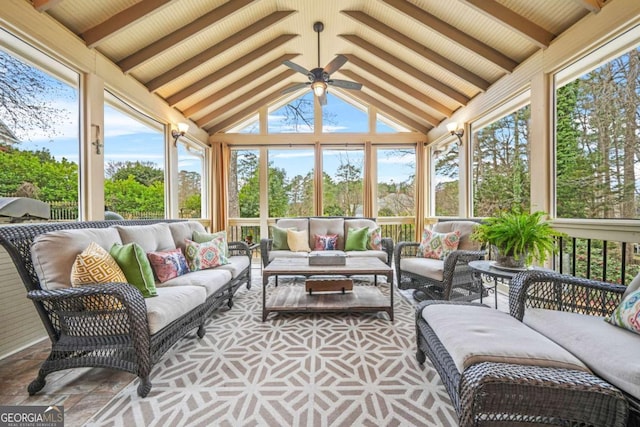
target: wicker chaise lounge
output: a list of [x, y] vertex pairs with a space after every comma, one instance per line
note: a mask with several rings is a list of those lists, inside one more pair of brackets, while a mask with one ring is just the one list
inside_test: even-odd
[[[38, 376], [28, 387], [29, 394], [34, 395], [46, 385], [45, 377], [50, 373], [61, 370], [80, 367], [98, 367], [119, 369], [139, 376], [138, 394], [144, 398], [152, 388], [149, 376], [153, 366], [170, 347], [191, 331], [195, 330], [201, 339], [205, 334], [204, 324], [212, 311], [226, 303], [231, 307], [233, 294], [243, 283], [249, 286], [250, 252], [245, 242], [229, 242], [228, 246], [232, 263], [214, 269], [192, 272], [165, 282], [166, 286], [158, 289], [158, 297], [145, 299], [139, 290], [127, 283], [115, 283], [49, 289], [40, 280], [32, 259], [32, 244], [37, 237], [48, 232], [67, 233], [66, 245], [54, 240], [59, 234], [47, 239], [50, 246], [56, 252], [72, 254], [77, 249], [70, 239], [85, 240], [118, 233], [114, 225], [123, 226], [127, 233], [135, 233], [134, 227], [161, 227], [166, 223], [171, 244], [184, 241], [184, 236], [202, 225], [178, 221], [106, 221], [26, 224], [0, 227], [0, 242], [10, 255], [51, 340], [51, 352], [40, 368]], [[170, 283], [190, 275], [189, 284]], [[56, 259], [48, 261], [52, 268], [59, 264]], [[148, 234], [147, 243], [155, 237]], [[156, 229], [150, 229], [151, 233], [158, 234]]]
[[[460, 419], [460, 426], [491, 425], [527, 425], [534, 424], [600, 426], [640, 426], [639, 398], [640, 382], [640, 364], [637, 357], [640, 352], [640, 336], [605, 322], [603, 316], [609, 314], [620, 302], [626, 287], [549, 272], [522, 272], [511, 280], [509, 297], [511, 316], [478, 304], [467, 302], [425, 301], [416, 310], [417, 360], [422, 363], [428, 357], [441, 377]], [[525, 354], [538, 351], [550, 342], [569, 355], [558, 358], [544, 351], [532, 362], [517, 354], [523, 346]], [[495, 348], [495, 342], [506, 341], [506, 346], [498, 345], [498, 356], [480, 345], [475, 350], [481, 357], [468, 350], [468, 342], [479, 341], [479, 336]], [[562, 366], [562, 357], [573, 357], [587, 367]], [[510, 337], [518, 336], [521, 331], [531, 338], [509, 342]], [[461, 365], [461, 359], [468, 361], [469, 365]]]

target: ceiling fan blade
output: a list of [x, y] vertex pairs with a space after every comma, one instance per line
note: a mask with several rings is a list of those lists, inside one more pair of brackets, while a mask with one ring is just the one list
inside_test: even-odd
[[341, 55], [337, 55], [333, 60], [324, 67], [324, 72], [328, 73], [326, 74], [331, 74], [337, 70], [345, 64], [348, 60], [347, 56]]
[[299, 65], [290, 61], [283, 61], [282, 64], [298, 72], [307, 76], [310, 74], [310, 71]]
[[311, 83], [297, 83], [297, 84], [290, 86], [284, 89], [281, 93], [286, 94], [286, 93], [290, 93], [307, 87]]
[[362, 88], [362, 84], [355, 82], [343, 80], [336, 79], [328, 80], [328, 84], [337, 87], [350, 90], [359, 90]]
[[318, 100], [321, 106], [323, 106], [327, 104], [327, 100], [326, 93], [318, 97]]

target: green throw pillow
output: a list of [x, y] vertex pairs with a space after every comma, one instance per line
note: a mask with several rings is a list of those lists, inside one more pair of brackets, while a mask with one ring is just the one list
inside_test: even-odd
[[157, 292], [152, 267], [143, 248], [135, 242], [123, 245], [115, 243], [111, 248], [109, 252], [121, 269], [127, 279], [127, 282], [139, 289], [142, 294], [145, 298], [157, 296]]
[[345, 247], [345, 251], [363, 251], [367, 250], [368, 232], [368, 227], [364, 227], [359, 229], [349, 228], [346, 240]]
[[273, 239], [272, 246], [272, 250], [290, 250], [288, 243], [287, 230], [286, 228], [282, 228], [277, 226], [271, 226], [272, 241]]
[[204, 243], [212, 241], [217, 239], [222, 242], [222, 254], [225, 258], [229, 258], [229, 251], [227, 243], [227, 235], [225, 230], [214, 233], [211, 233], [196, 231], [193, 232], [193, 241], [197, 243]]

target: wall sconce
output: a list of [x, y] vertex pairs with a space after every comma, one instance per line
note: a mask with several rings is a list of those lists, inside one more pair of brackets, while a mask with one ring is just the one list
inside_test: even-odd
[[451, 135], [455, 135], [458, 139], [461, 147], [463, 142], [462, 140], [462, 136], [464, 135], [464, 129], [462, 128], [458, 128], [458, 126], [457, 122], [453, 122], [448, 124], [447, 125], [447, 129]]
[[172, 130], [171, 134], [174, 139], [174, 146], [177, 147], [177, 141], [179, 137], [184, 136], [187, 131], [189, 128], [189, 124], [187, 123], [178, 123], [177, 126], [178, 130], [172, 129]]

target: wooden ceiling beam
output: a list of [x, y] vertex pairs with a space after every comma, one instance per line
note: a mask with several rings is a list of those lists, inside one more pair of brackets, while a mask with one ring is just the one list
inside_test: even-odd
[[239, 112], [234, 114], [209, 128], [205, 129], [209, 135], [213, 135], [218, 132], [227, 128], [245, 119], [253, 113], [257, 113], [258, 109], [273, 102], [279, 98], [286, 95], [282, 93], [286, 89], [295, 85], [295, 82], [279, 89], [277, 89]]
[[[358, 74], [348, 69], [340, 69], [340, 73], [348, 78], [363, 84], [366, 89], [376, 93], [379, 96], [404, 109], [414, 115], [424, 120], [434, 127], [438, 125], [441, 120], [425, 112], [406, 100], [386, 90]], [[349, 94], [355, 91], [348, 91]]]
[[489, 87], [490, 83], [474, 73], [432, 50], [418, 42], [379, 21], [363, 12], [357, 11], [347, 11], [343, 10], [342, 13], [372, 29], [412, 51], [429, 61], [483, 91]]
[[63, 1], [61, 0], [32, 0], [32, 7], [39, 12], [45, 12], [61, 3]]
[[583, 8], [593, 13], [597, 13], [601, 10], [604, 5], [604, 0], [574, 0], [575, 4], [576, 3]]
[[191, 116], [217, 102], [224, 97], [250, 84], [266, 74], [265, 70], [273, 70], [282, 65], [282, 62], [290, 60], [300, 55], [296, 54], [285, 54], [275, 60], [257, 68], [254, 72], [252, 72], [237, 80], [235, 80], [230, 84], [223, 87], [222, 89], [198, 102], [192, 106], [183, 110], [183, 114], [187, 117]]
[[200, 128], [210, 123], [223, 114], [236, 108], [253, 98], [258, 94], [260, 94], [268, 90], [282, 82], [296, 73], [297, 72], [291, 69], [287, 69], [276, 76], [255, 87], [248, 88], [246, 92], [236, 97], [230, 102], [197, 120], [196, 123]]
[[349, 95], [367, 104], [373, 105], [381, 112], [387, 115], [408, 127], [416, 131], [427, 134], [431, 127], [426, 126], [392, 108], [382, 102], [376, 98], [361, 91], [346, 91]]
[[279, 11], [271, 14], [263, 18], [213, 46], [182, 62], [177, 66], [147, 82], [146, 85], [150, 91], [154, 91], [174, 80], [180, 77], [184, 74], [207, 62], [226, 51], [237, 46], [247, 39], [259, 33], [295, 12], [296, 11]]
[[161, 54], [165, 51], [185, 41], [191, 37], [233, 14], [256, 0], [234, 0], [226, 3], [184, 26], [174, 31], [123, 59], [119, 61], [117, 65], [126, 73]]
[[155, 12], [163, 6], [173, 0], [143, 0], [112, 16], [105, 21], [81, 33], [80, 37], [84, 40], [87, 47], [92, 48], [108, 38], [136, 22]]
[[441, 20], [427, 12], [423, 9], [405, 0], [383, 0], [386, 4], [403, 13], [410, 18], [412, 18], [428, 28], [459, 45], [472, 53], [477, 55], [485, 59], [505, 71], [511, 73], [519, 63], [514, 60], [455, 27]]
[[547, 48], [555, 35], [499, 3], [494, 0], [460, 0], [473, 7], [487, 16], [516, 32], [541, 48]]
[[204, 78], [192, 84], [172, 95], [167, 97], [166, 101], [172, 106], [203, 89], [204, 88], [227, 75], [235, 72], [244, 66], [257, 59], [269, 53], [274, 49], [298, 36], [294, 34], [286, 34], [280, 36], [231, 63], [230, 63]]
[[355, 35], [341, 34], [340, 37], [359, 47], [402, 71], [436, 90], [462, 106], [467, 104], [470, 98], [464, 94], [434, 78], [412, 66], [404, 62], [398, 58], [363, 39]]
[[395, 88], [413, 98], [429, 106], [449, 118], [454, 111], [432, 98], [424, 94], [408, 84], [386, 73], [355, 55], [349, 54], [342, 54], [349, 59], [349, 63], [355, 65], [364, 71], [384, 81]]

